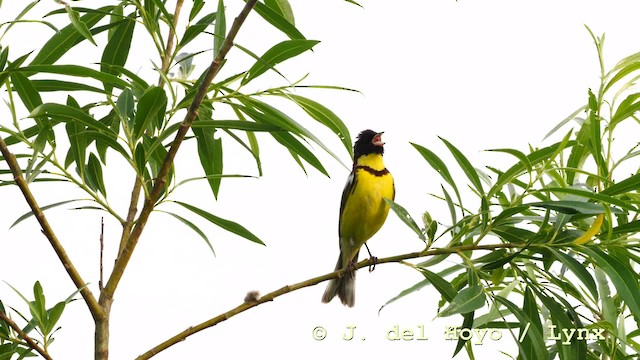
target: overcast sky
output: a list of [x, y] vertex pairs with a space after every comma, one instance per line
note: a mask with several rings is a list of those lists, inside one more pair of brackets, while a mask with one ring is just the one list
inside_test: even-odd
[[[339, 0], [291, 0], [298, 29], [308, 38], [323, 41], [311, 52], [278, 67], [292, 81], [309, 73], [306, 84], [338, 85], [359, 90], [362, 94], [324, 90], [306, 94], [328, 106], [345, 121], [353, 136], [367, 128], [385, 132], [385, 163], [395, 177], [398, 201], [417, 219], [428, 209], [436, 220], [449, 224], [448, 210], [429, 193], [440, 193], [441, 180], [408, 142], [425, 145], [446, 160], [459, 183], [465, 178], [438, 138], [443, 136], [465, 153], [478, 169], [490, 165], [506, 168], [513, 159], [483, 152], [487, 149], [510, 147], [526, 152], [529, 144], [539, 147], [546, 132], [587, 101], [587, 88], [597, 88], [599, 71], [595, 48], [584, 24], [600, 35], [606, 31], [605, 62], [608, 69], [624, 56], [640, 51], [638, 16], [640, 5], [635, 1], [462, 1], [362, 1], [363, 9]], [[175, 198], [193, 203], [219, 216], [239, 222], [260, 237], [268, 246], [257, 245], [199, 221], [216, 250], [216, 258], [196, 235], [174, 219], [154, 212], [117, 292], [112, 312], [111, 359], [131, 359], [180, 331], [237, 306], [250, 289], [264, 293], [332, 271], [338, 255], [337, 223], [340, 195], [349, 171], [316, 146], [316, 152], [332, 177], [327, 178], [310, 167], [306, 176], [285, 151], [267, 136], [260, 136], [264, 178], [223, 180], [217, 203], [205, 183], [196, 183], [176, 193]], [[398, 357], [431, 353], [442, 359], [450, 358], [456, 343], [445, 339], [445, 326], [462, 324], [461, 315], [436, 320], [438, 293], [431, 286], [377, 312], [386, 301], [423, 278], [419, 273], [401, 264], [380, 265], [373, 273], [358, 271], [355, 308], [345, 308], [336, 300], [328, 305], [319, 303], [326, 283], [292, 293], [244, 313], [192, 337], [156, 357], [160, 359], [191, 359], [268, 357], [322, 359], [339, 359], [353, 353], [370, 358]], [[40, 279], [51, 306], [75, 290], [33, 218], [9, 230], [10, 224], [28, 209], [15, 188], [2, 187], [0, 214], [0, 278], [29, 295], [34, 281]], [[70, 211], [62, 208], [46, 213], [83, 276], [97, 293], [100, 213]], [[54, 358], [91, 358], [93, 351], [93, 323], [82, 301], [69, 304], [51, 352]], [[374, 255], [381, 257], [421, 250], [424, 244], [391, 213], [385, 225], [368, 244]], [[251, 14], [236, 41], [260, 54], [284, 36], [270, 28], [257, 14]], [[11, 48], [10, 59], [36, 48], [52, 34], [45, 26], [20, 25], [1, 44]], [[256, 175], [251, 158], [225, 137], [225, 171]], [[126, 196], [113, 204], [124, 211], [132, 180], [130, 173], [113, 166], [107, 170], [109, 192]], [[505, 330], [501, 341], [488, 341], [474, 347], [478, 359], [506, 358], [500, 350], [516, 355], [516, 345]], [[347, 163], [351, 162], [346, 151], [332, 134], [298, 111], [298, 121], [316, 133]], [[41, 205], [80, 195], [71, 186], [33, 186]], [[106, 269], [112, 264], [121, 230], [114, 219], [105, 218]], [[152, 83], [157, 77], [150, 72], [149, 49], [135, 47], [128, 62]], [[419, 332], [423, 325], [426, 341], [388, 341], [385, 336], [394, 326]], [[178, 158], [178, 171], [197, 174], [198, 166], [193, 144], [187, 144]], [[76, 61], [93, 67], [100, 57], [89, 45], [62, 59], [60, 63]], [[2, 282], [0, 300], [28, 313], [27, 306]], [[252, 62], [236, 48], [229, 55], [228, 74]], [[3, 1], [0, 21], [10, 21], [23, 4], [20, 0]], [[228, 25], [245, 2], [228, 0]], [[265, 87], [284, 85], [279, 77], [267, 77], [255, 86]], [[328, 332], [324, 341], [313, 340], [312, 329], [322, 325]], [[208, 53], [196, 57], [197, 75], [211, 59]], [[356, 340], [346, 341], [341, 338], [348, 326], [356, 325]], [[38, 5], [42, 13], [59, 6], [51, 0]], [[0, 108], [2, 124], [7, 125], [7, 109]], [[214, 10], [217, 2], [210, 0], [203, 14]], [[64, 15], [55, 18], [58, 24], [68, 21]], [[79, 2], [78, 6], [95, 6], [93, 2]], [[103, 34], [96, 39], [104, 45]]]

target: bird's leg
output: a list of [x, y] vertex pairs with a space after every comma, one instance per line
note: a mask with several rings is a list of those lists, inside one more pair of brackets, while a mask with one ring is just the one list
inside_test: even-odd
[[372, 255], [369, 249], [367, 244], [366, 243], [364, 244], [369, 254], [370, 259], [369, 260], [369, 272], [371, 272], [375, 270], [375, 267], [378, 262], [378, 258]]

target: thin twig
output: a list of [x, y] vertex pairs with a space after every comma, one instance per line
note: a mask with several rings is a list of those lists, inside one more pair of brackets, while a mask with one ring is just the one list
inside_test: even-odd
[[218, 72], [222, 63], [233, 44], [235, 37], [257, 0], [248, 0], [243, 9], [235, 20], [218, 54], [212, 62], [204, 78], [174, 139], [166, 157], [159, 171], [152, 190], [144, 205], [128, 239], [117, 259], [110, 277], [101, 296], [112, 297], [136, 246], [149, 217], [167, 182], [167, 176], [180, 146], [197, 115], [197, 111], [208, 91], [209, 86]]
[[104, 217], [101, 217], [101, 228], [99, 242], [100, 242], [99, 263], [99, 290], [102, 291], [103, 287], [103, 263], [104, 241]]
[[[173, 15], [173, 19], [172, 26], [169, 27], [169, 33], [166, 46], [165, 53], [162, 59], [162, 66], [161, 71], [166, 74], [170, 67], [172, 57], [174, 43], [175, 39], [175, 30], [177, 26], [181, 9], [183, 5], [184, 0], [177, 0], [174, 14]], [[162, 87], [164, 82], [162, 75], [159, 80], [159, 86]]]
[[32, 212], [40, 224], [43, 233], [49, 241], [66, 271], [76, 287], [80, 292], [90, 311], [95, 320], [103, 316], [103, 311], [93, 294], [73, 264], [42, 211], [23, 176], [21, 169], [14, 155], [8, 148], [1, 136], [0, 138], [0, 150], [13, 175], [15, 183], [20, 189]]
[[[276, 298], [287, 293], [307, 287], [312, 286], [325, 281], [338, 278], [345, 275], [348, 270], [346, 268], [316, 277], [291, 285], [287, 285], [279, 289], [264, 295], [255, 301], [245, 302], [228, 311], [195, 326], [190, 327], [158, 345], [136, 358], [136, 360], [143, 360], [148, 359], [154, 356], [179, 342], [183, 341], [188, 337], [198, 332], [213, 326], [243, 312], [266, 302], [272, 301]], [[421, 257], [455, 253], [476, 250], [493, 250], [503, 248], [519, 248], [525, 246], [524, 244], [503, 243], [505, 244], [477, 245], [467, 245], [448, 248], [435, 249], [409, 253], [390, 257], [377, 259], [376, 264], [393, 263], [398, 263], [402, 261]], [[355, 264], [355, 269], [359, 269], [371, 265], [370, 259], [366, 259]]]
[[22, 339], [27, 343], [29, 347], [37, 352], [44, 358], [48, 360], [52, 360], [51, 356], [43, 349], [30, 337], [11, 319], [2, 311], [0, 311], [0, 319], [10, 326], [18, 335]]

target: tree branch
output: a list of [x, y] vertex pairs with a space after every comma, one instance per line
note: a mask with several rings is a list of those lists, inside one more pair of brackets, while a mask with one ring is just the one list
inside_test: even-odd
[[49, 354], [43, 349], [30, 337], [11, 319], [2, 311], [0, 311], [0, 319], [10, 326], [18, 335], [21, 338], [27, 343], [30, 348], [38, 352], [43, 358], [48, 360], [52, 360]]
[[[226, 312], [197, 325], [190, 327], [158, 345], [136, 358], [136, 360], [145, 360], [154, 356], [179, 342], [183, 341], [188, 337], [198, 332], [213, 326], [243, 312], [259, 305], [263, 303], [271, 301], [280, 296], [296, 290], [315, 285], [325, 281], [338, 278], [346, 274], [347, 269], [346, 268], [316, 277], [291, 285], [287, 285], [279, 289], [269, 293], [253, 301], [247, 301]], [[426, 250], [377, 259], [376, 264], [391, 263], [397, 263], [405, 260], [428, 256], [444, 254], [449, 254], [474, 250], [492, 250], [504, 248], [521, 248], [526, 244], [519, 244], [505, 243], [503, 244], [481, 245], [468, 245], [437, 249]], [[355, 269], [359, 269], [373, 264], [369, 259], [365, 259], [355, 265]]]
[[137, 205], [139, 200], [142, 183], [140, 178], [136, 175], [134, 185], [132, 190], [128, 212], [124, 223], [122, 223], [123, 228], [118, 252], [118, 256], [121, 253], [130, 236], [131, 230], [132, 229], [137, 211]]
[[113, 270], [101, 295], [111, 298], [115, 291], [140, 237], [150, 215], [165, 186], [168, 174], [172, 166], [176, 154], [181, 144], [197, 115], [197, 111], [208, 91], [209, 86], [220, 69], [222, 63], [233, 44], [235, 37], [257, 0], [248, 0], [243, 9], [236, 18], [218, 54], [211, 63], [205, 76], [174, 139], [166, 157], [159, 171], [150, 195], [146, 200], [129, 238], [118, 257]]
[[20, 189], [32, 212], [40, 224], [43, 233], [49, 241], [66, 271], [76, 287], [80, 292], [90, 311], [93, 318], [97, 319], [103, 316], [103, 311], [93, 294], [89, 289], [70, 259], [64, 248], [55, 234], [43, 212], [39, 206], [22, 174], [20, 167], [13, 153], [11, 153], [1, 136], [0, 139], [0, 150], [13, 175], [15, 183]]

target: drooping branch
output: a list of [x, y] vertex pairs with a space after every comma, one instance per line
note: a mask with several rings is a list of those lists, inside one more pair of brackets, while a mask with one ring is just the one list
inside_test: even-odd
[[233, 45], [234, 39], [257, 0], [248, 0], [243, 9], [234, 21], [219, 52], [210, 65], [206, 74], [196, 93], [187, 113], [175, 137], [155, 180], [153, 188], [149, 196], [145, 201], [144, 205], [127, 241], [117, 259], [113, 270], [101, 295], [105, 297], [112, 297], [119, 283], [150, 215], [166, 184], [168, 174], [173, 164], [174, 159], [180, 146], [197, 115], [197, 111], [208, 91], [210, 85], [217, 74], [227, 54]]
[[[136, 360], [145, 360], [154, 356], [172, 346], [184, 340], [188, 337], [207, 328], [212, 327], [232, 317], [259, 305], [263, 303], [271, 301], [280, 296], [296, 290], [315, 285], [322, 282], [344, 276], [347, 270], [343, 269], [290, 285], [288, 285], [269, 293], [252, 301], [246, 301], [232, 309], [197, 325], [190, 327], [158, 345], [136, 358]], [[377, 259], [376, 264], [393, 263], [398, 263], [406, 260], [429, 256], [462, 252], [476, 250], [490, 250], [510, 248], [520, 248], [526, 245], [524, 244], [503, 243], [505, 244], [477, 245], [466, 245], [447, 248], [434, 249], [415, 252]], [[356, 264], [354, 268], [359, 269], [373, 264], [370, 259], [366, 259]]]
[[0, 311], [0, 320], [3, 321], [17, 333], [19, 337], [25, 341], [29, 347], [39, 353], [43, 358], [48, 360], [52, 360], [49, 354], [43, 349], [30, 337], [11, 319], [7, 316], [4, 312]]
[[98, 319], [102, 317], [103, 313], [101, 308], [93, 294], [86, 285], [88, 285], [82, 278], [69, 257], [53, 230], [31, 191], [28, 184], [24, 178], [22, 172], [14, 154], [8, 148], [1, 136], [0, 138], [0, 151], [4, 157], [14, 178], [15, 183], [20, 189], [32, 212], [41, 226], [42, 232], [49, 241], [66, 271], [76, 287], [80, 292], [90, 311], [94, 319]]

